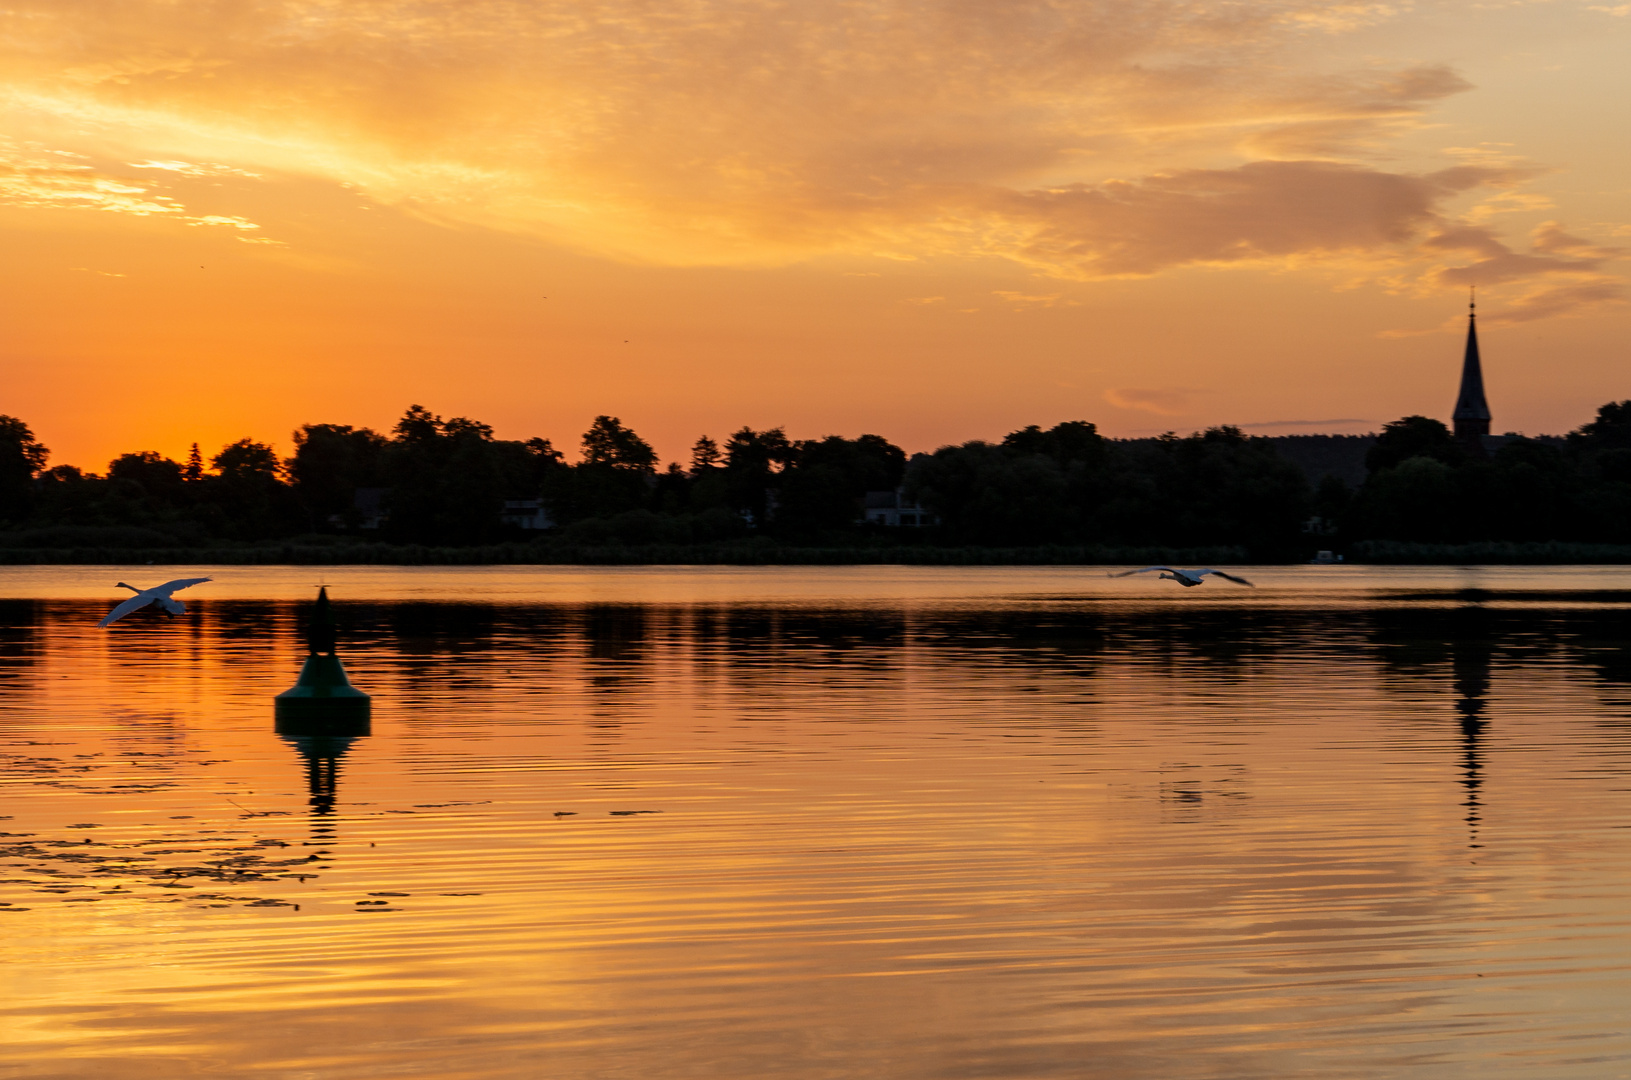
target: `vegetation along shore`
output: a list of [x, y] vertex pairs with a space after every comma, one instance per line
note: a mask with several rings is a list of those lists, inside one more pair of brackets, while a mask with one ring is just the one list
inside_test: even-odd
[[120, 455], [100, 473], [54, 464], [23, 419], [0, 415], [0, 563], [727, 564], [1022, 564], [1297, 561], [1327, 550], [1358, 562], [1631, 563], [1631, 400], [1603, 405], [1593, 419], [1563, 437], [1457, 439], [1440, 420], [1410, 415], [1366, 436], [1251, 437], [1232, 427], [1142, 439], [1106, 439], [1087, 421], [1020, 428], [996, 442], [972, 441], [912, 456], [880, 435], [790, 440], [781, 429], [740, 429], [722, 442], [698, 438], [687, 463], [661, 467], [653, 447], [613, 416], [596, 417], [572, 463], [546, 439], [500, 440], [487, 424], [410, 407], [389, 434], [347, 425], [310, 423], [295, 433], [292, 457], [246, 437], [205, 459], [196, 446], [186, 463], [146, 450]]

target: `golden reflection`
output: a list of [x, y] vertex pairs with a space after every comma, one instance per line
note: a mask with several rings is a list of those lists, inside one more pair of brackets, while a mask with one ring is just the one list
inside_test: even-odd
[[[509, 602], [348, 600], [346, 665], [377, 707], [370, 735], [274, 732], [266, 707], [303, 658], [304, 602], [214, 598], [185, 619], [135, 623], [115, 638], [88, 633], [100, 606], [79, 600], [4, 601], [15, 622], [0, 632], [0, 920], [6, 920], [0, 1073], [131, 1077], [413, 1070], [457, 1080], [607, 1075], [1013, 1077], [1418, 1074], [1498, 1066], [1515, 1077], [1585, 1076], [1569, 1063], [1625, 1051], [1617, 974], [1631, 958], [1624, 710], [1614, 699], [1622, 610], [1611, 603], [1464, 602], [1433, 590], [1367, 602], [1269, 593], [1247, 605], [1067, 596], [1058, 571], [1037, 571], [1000, 597], [969, 603], [966, 590], [899, 603], [609, 602], [592, 593]], [[421, 578], [466, 595], [469, 574]]]

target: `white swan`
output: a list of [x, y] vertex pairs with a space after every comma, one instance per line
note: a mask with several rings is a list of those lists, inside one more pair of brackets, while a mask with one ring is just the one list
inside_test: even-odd
[[116, 586], [132, 590], [136, 595], [120, 604], [98, 623], [98, 627], [105, 627], [126, 615], [150, 604], [156, 604], [172, 615], [185, 613], [185, 608], [182, 603], [171, 598], [173, 592], [198, 584], [211, 581], [208, 577], [187, 579], [178, 579], [144, 590], [119, 582]]
[[1202, 584], [1205, 575], [1214, 575], [1242, 585], [1255, 587], [1249, 580], [1219, 570], [1206, 568], [1191, 570], [1183, 570], [1162, 566], [1153, 566], [1107, 575], [1111, 577], [1122, 577], [1154, 571], [1160, 571], [1159, 578], [1177, 581], [1185, 587], [1194, 587]]

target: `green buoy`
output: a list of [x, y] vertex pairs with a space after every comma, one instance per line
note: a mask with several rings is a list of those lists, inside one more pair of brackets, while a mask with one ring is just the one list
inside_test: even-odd
[[371, 702], [369, 696], [352, 686], [335, 651], [335, 625], [325, 587], [320, 590], [307, 633], [309, 652], [296, 685], [275, 698], [276, 731], [280, 734], [295, 736], [362, 736], [370, 733]]

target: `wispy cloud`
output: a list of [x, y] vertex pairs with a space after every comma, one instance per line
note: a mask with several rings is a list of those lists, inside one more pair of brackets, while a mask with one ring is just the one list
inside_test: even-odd
[[80, 209], [143, 217], [167, 217], [192, 226], [224, 226], [240, 230], [257, 230], [261, 226], [238, 215], [194, 214], [181, 201], [149, 184], [108, 173], [89, 163], [84, 155], [22, 145], [0, 137], [0, 204], [33, 209]]
[[143, 216], [184, 214], [183, 207], [162, 195], [151, 195], [147, 186], [123, 181], [101, 174], [91, 166], [63, 156], [47, 154], [0, 142], [0, 201], [13, 206], [33, 208], [83, 208]]
[[161, 170], [191, 177], [226, 176], [235, 176], [260, 179], [263, 175], [234, 167], [218, 163], [193, 163], [181, 161], [149, 161], [127, 163], [130, 168]]
[[1483, 319], [1486, 323], [1513, 324], [1572, 314], [1607, 304], [1620, 305], [1626, 303], [1625, 288], [1621, 280], [1604, 276], [1596, 276], [1588, 279], [1559, 284], [1541, 283], [1507, 302], [1504, 306]]
[[[1424, 255], [1459, 255], [1469, 260], [1458, 265], [1438, 265], [1420, 278], [1419, 285], [1462, 287], [1509, 286], [1495, 304], [1481, 303], [1480, 317], [1485, 323], [1510, 324], [1584, 313], [1608, 305], [1625, 303], [1626, 282], [1607, 267], [1626, 253], [1624, 248], [1599, 244], [1566, 232], [1558, 221], [1542, 222], [1530, 232], [1528, 251], [1518, 251], [1483, 224], [1465, 221], [1446, 223], [1421, 243]], [[1400, 338], [1457, 330], [1465, 324], [1454, 316], [1435, 328], [1383, 330], [1381, 338]]]
[[1146, 412], [1161, 416], [1176, 416], [1186, 412], [1195, 391], [1187, 388], [1129, 388], [1111, 388], [1104, 392], [1104, 400], [1115, 408]]
[[1035, 294], [1028, 294], [1010, 290], [994, 290], [993, 294], [1004, 300], [1015, 310], [1027, 310], [1037, 308], [1048, 308], [1058, 306], [1073, 306], [1078, 302], [1065, 299], [1063, 293]]
[[1313, 428], [1323, 430], [1334, 428], [1349, 428], [1359, 426], [1375, 425], [1375, 421], [1355, 418], [1343, 418], [1341, 419], [1307, 420], [1279, 420], [1236, 424], [1238, 428], [1249, 431], [1268, 430], [1282, 430], [1294, 428]]

